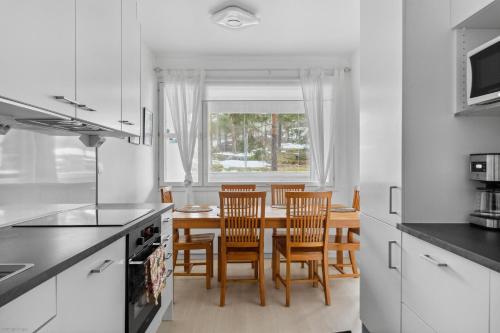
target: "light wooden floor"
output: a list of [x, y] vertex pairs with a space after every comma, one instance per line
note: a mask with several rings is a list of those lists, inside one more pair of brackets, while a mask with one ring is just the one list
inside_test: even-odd
[[[300, 332], [331, 333], [350, 330], [354, 333], [361, 333], [361, 324], [359, 318], [359, 279], [339, 279], [330, 281], [332, 301], [332, 306], [324, 306], [324, 295], [321, 287], [315, 289], [309, 284], [296, 284], [292, 286], [291, 299], [291, 305], [288, 309], [284, 305], [284, 288], [276, 290], [271, 280], [270, 260], [266, 260], [266, 307], [261, 307], [258, 303], [258, 284], [229, 283], [226, 296], [226, 306], [222, 308], [218, 306], [220, 291], [216, 275], [212, 281], [212, 290], [206, 290], [204, 278], [192, 277], [175, 277], [175, 290], [174, 321], [162, 323], [158, 333], [187, 333], [191, 332], [216, 333], [253, 333], [280, 332], [287, 333]], [[253, 274], [249, 264], [231, 264], [227, 273], [231, 276], [248, 276]], [[295, 276], [305, 275], [308, 269], [301, 269], [299, 264], [294, 264], [292, 271]]]

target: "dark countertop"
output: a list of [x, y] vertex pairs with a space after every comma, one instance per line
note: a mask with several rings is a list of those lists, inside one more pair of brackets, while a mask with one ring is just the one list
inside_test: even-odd
[[486, 229], [466, 223], [404, 223], [397, 226], [400, 230], [434, 245], [449, 251], [495, 271], [500, 272], [500, 230], [490, 230]]
[[142, 208], [155, 210], [127, 225], [115, 227], [41, 227], [19, 228], [10, 227], [0, 228], [0, 263], [33, 263], [34, 267], [5, 280], [0, 283], [0, 307], [42, 283], [127, 234], [129, 230], [154, 218], [172, 208], [173, 204], [148, 203], [144, 204], [104, 204], [98, 205], [108, 208]]

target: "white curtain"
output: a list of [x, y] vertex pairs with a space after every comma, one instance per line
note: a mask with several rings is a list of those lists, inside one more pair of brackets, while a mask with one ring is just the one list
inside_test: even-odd
[[352, 84], [348, 73], [342, 69], [335, 69], [333, 75], [320, 69], [311, 69], [301, 70], [300, 76], [306, 116], [309, 128], [309, 137], [313, 164], [321, 189], [325, 188], [333, 174], [334, 187], [336, 192], [340, 197], [340, 201], [351, 204], [348, 199], [352, 197], [352, 190], [358, 184], [359, 156], [358, 138], [359, 134], [356, 112], [353, 107]]
[[164, 89], [165, 99], [168, 103], [171, 114], [185, 176], [184, 183], [186, 195], [186, 204], [193, 204], [192, 185], [193, 180], [192, 173], [192, 165], [195, 148], [199, 132], [199, 127], [201, 119], [203, 87], [205, 72], [196, 70], [172, 70], [165, 73], [164, 78]]

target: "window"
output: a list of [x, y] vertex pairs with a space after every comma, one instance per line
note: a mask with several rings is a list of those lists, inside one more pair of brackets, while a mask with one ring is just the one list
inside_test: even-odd
[[[208, 85], [206, 89], [200, 126], [200, 133], [194, 158], [192, 172], [194, 185], [209, 185], [224, 182], [298, 182], [313, 183], [317, 181], [310, 153], [308, 130], [300, 85], [295, 81], [273, 83], [237, 82], [227, 82]], [[177, 144], [177, 139], [168, 106], [161, 93], [163, 101], [163, 159], [163, 177], [161, 181], [168, 184], [182, 184], [184, 180], [184, 173]], [[328, 181], [331, 183], [333, 172]]]
[[291, 179], [308, 181], [311, 173], [306, 123], [302, 101], [209, 101], [204, 104], [207, 122], [208, 182], [247, 180], [258, 181], [275, 181]]

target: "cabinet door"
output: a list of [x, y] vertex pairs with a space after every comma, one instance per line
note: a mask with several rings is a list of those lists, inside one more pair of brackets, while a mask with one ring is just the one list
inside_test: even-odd
[[52, 278], [47, 281], [34, 288], [0, 308], [0, 332], [34, 332], [56, 316], [56, 278]]
[[403, 234], [403, 247], [402, 302], [410, 308], [423, 320], [435, 330], [442, 333], [465, 332], [488, 332], [489, 286], [489, 270], [464, 258], [423, 241], [407, 234]]
[[451, 16], [450, 19], [452, 28], [454, 27], [462, 22], [482, 9], [496, 0], [451, 0], [450, 5], [451, 9], [450, 12]]
[[494, 271], [490, 271], [490, 298], [491, 302], [490, 307], [490, 333], [500, 333], [500, 318], [498, 314], [500, 313], [500, 274]]
[[77, 117], [94, 123], [120, 130], [121, 126], [121, 0], [76, 0], [76, 99], [87, 107], [77, 107]]
[[141, 88], [140, 84], [141, 76], [141, 61], [140, 28], [137, 15], [137, 4], [136, 0], [122, 0], [122, 93], [122, 131], [127, 133], [140, 135], [141, 110], [140, 101]]
[[51, 323], [51, 329], [56, 332], [100, 332], [104, 333], [125, 332], [125, 295], [126, 291], [125, 284], [125, 238], [122, 238], [59, 274], [57, 278], [57, 316], [54, 323]]
[[401, 232], [394, 227], [365, 215], [361, 213], [361, 235], [360, 268], [361, 272], [360, 299], [360, 315], [363, 323], [371, 333], [387, 333], [400, 332], [401, 302]]
[[[361, 209], [365, 214], [393, 224], [401, 221], [401, 192], [399, 188], [401, 184], [402, 156], [402, 21], [403, 13], [401, 0], [361, 0], [360, 96], [360, 137], [361, 143], [360, 176], [362, 199]], [[391, 196], [391, 186], [396, 186], [392, 190]]]
[[75, 116], [75, 106], [57, 99], [53, 96], [62, 96], [71, 100], [75, 100], [75, 0], [1, 0], [0, 5], [0, 39], [2, 43], [0, 54], [0, 96], [70, 116]]
[[402, 333], [435, 333], [435, 331], [424, 322], [412, 311], [405, 305], [403, 303], [402, 308]]

